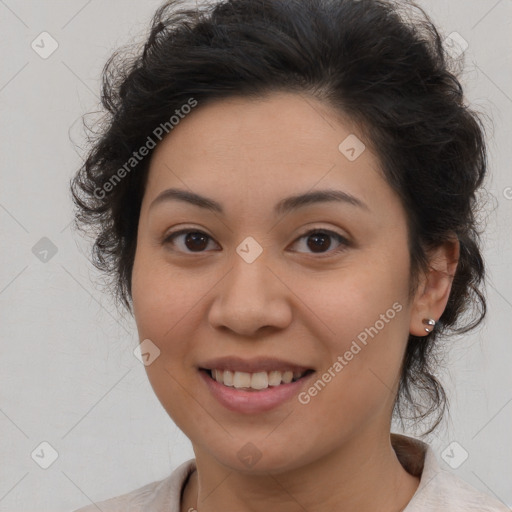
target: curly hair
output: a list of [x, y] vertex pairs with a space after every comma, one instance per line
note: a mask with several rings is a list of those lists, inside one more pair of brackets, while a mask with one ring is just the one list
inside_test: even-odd
[[[486, 175], [487, 161], [483, 124], [478, 114], [466, 105], [455, 67], [461, 63], [445, 50], [440, 34], [426, 13], [412, 1], [346, 0], [227, 0], [191, 8], [181, 0], [166, 2], [155, 13], [148, 38], [132, 53], [127, 46], [112, 54], [102, 72], [102, 97], [103, 117], [83, 165], [69, 183], [76, 208], [75, 227], [82, 231], [95, 230], [92, 261], [109, 279], [117, 304], [122, 304], [132, 315], [131, 278], [137, 239], [137, 228], [152, 149], [147, 150], [148, 156], [133, 161], [138, 149], [147, 146], [148, 137], [159, 126], [169, 126], [169, 118], [193, 99], [201, 105], [232, 96], [259, 98], [271, 92], [284, 91], [310, 95], [355, 122], [380, 161], [385, 178], [400, 197], [406, 213], [411, 264], [411, 297], [417, 287], [419, 271], [429, 269], [428, 251], [456, 235], [460, 244], [460, 256], [447, 305], [435, 329], [425, 337], [409, 335], [394, 410], [402, 422], [410, 411], [415, 422], [435, 416], [429, 434], [439, 425], [448, 404], [447, 395], [435, 375], [439, 336], [466, 332], [480, 324], [486, 313], [486, 302], [482, 289], [485, 271], [479, 241], [477, 193]], [[128, 160], [135, 169], [126, 173]]]

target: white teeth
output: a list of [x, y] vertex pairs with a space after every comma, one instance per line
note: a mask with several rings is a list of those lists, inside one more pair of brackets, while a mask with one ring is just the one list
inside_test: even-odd
[[234, 381], [234, 376], [233, 372], [227, 370], [223, 372], [219, 371], [219, 373], [223, 374], [223, 384], [227, 386], [232, 387], [234, 386], [233, 379]]
[[251, 387], [254, 389], [263, 389], [268, 388], [268, 376], [267, 372], [259, 372], [257, 373], [253, 373], [251, 379]]
[[286, 384], [298, 379], [303, 376], [305, 372], [297, 372], [287, 371], [283, 372], [277, 371], [249, 373], [236, 371], [234, 372], [227, 370], [225, 371], [215, 369], [211, 370], [213, 379], [222, 384], [229, 387], [234, 387], [238, 389], [245, 388], [249, 388], [257, 390], [267, 389], [269, 387], [274, 387], [282, 384]]
[[251, 387], [251, 374], [243, 372], [235, 372], [234, 374], [233, 383], [234, 387], [238, 389], [241, 388], [246, 388]]
[[281, 381], [282, 373], [278, 371], [272, 371], [268, 373], [268, 385], [271, 386], [277, 386], [281, 384]]
[[292, 382], [293, 378], [293, 372], [291, 371], [285, 371], [282, 376], [282, 380], [284, 383], [288, 383]]

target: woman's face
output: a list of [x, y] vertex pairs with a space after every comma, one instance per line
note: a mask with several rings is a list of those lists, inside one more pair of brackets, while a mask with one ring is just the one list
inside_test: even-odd
[[[193, 443], [196, 454], [236, 470], [253, 472], [282, 471], [298, 468], [365, 440], [389, 436], [389, 423], [402, 359], [410, 329], [412, 306], [408, 301], [410, 264], [405, 213], [398, 198], [380, 174], [376, 156], [358, 144], [356, 128], [332, 117], [324, 105], [302, 95], [275, 93], [263, 100], [231, 99], [197, 107], [155, 148], [142, 204], [132, 282], [134, 312], [140, 339], [150, 354], [146, 370], [153, 389], [166, 411]], [[301, 369], [311, 371], [295, 382], [258, 390], [238, 390], [232, 385], [264, 387], [269, 378], [274, 385], [294, 370], [297, 378]], [[169, 188], [201, 196], [219, 209], [161, 194]], [[329, 190], [339, 194], [338, 200], [283, 201], [292, 197]], [[237, 375], [223, 372], [226, 384], [214, 382], [204, 368], [243, 372]]]

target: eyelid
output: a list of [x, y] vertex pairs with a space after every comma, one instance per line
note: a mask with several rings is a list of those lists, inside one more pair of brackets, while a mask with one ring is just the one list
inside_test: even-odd
[[297, 236], [297, 238], [301, 238], [309, 234], [318, 232], [322, 232], [322, 233], [335, 235], [341, 238], [348, 243], [349, 241], [348, 237], [344, 235], [333, 229], [324, 227], [325, 226], [314, 226], [306, 229]]
[[212, 239], [215, 238], [209, 234], [208, 230], [202, 227], [190, 226], [186, 226], [175, 230], [166, 231], [162, 238], [163, 243], [172, 236], [175, 236], [179, 234], [195, 232], [204, 234], [208, 236]]

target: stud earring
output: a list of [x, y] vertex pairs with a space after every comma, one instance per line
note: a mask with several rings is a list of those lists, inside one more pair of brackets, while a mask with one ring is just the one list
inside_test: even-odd
[[436, 323], [433, 319], [432, 319], [427, 318], [423, 319], [423, 324], [430, 326], [432, 328], [425, 327], [425, 331], [428, 333], [429, 333], [433, 330]]

